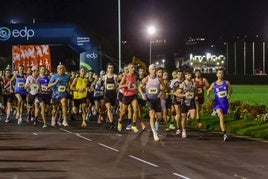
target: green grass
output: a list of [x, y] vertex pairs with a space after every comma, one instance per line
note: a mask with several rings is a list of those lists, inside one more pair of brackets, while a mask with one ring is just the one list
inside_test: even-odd
[[231, 100], [238, 100], [248, 104], [257, 105], [263, 104], [267, 106], [268, 106], [268, 85], [232, 85], [233, 89], [233, 94], [231, 98]]

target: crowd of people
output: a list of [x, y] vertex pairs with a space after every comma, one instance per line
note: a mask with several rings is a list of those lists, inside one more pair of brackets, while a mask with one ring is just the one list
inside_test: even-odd
[[[27, 74], [24, 73], [24, 66], [20, 65], [17, 72], [12, 73], [10, 68], [6, 68], [4, 74], [0, 78], [0, 82], [1, 86], [0, 91], [1, 96], [0, 107], [7, 123], [15, 119], [19, 126], [25, 121], [36, 126], [38, 125], [38, 117], [42, 117], [42, 128], [48, 128], [48, 118], [51, 118], [50, 123], [51, 126], [69, 126], [69, 120], [77, 120], [79, 114], [82, 119], [81, 126], [86, 127], [92, 115], [97, 115], [97, 123], [107, 123], [110, 129], [121, 131], [125, 128], [136, 133], [146, 128], [144, 121], [144, 109], [148, 107], [149, 113], [149, 121], [154, 140], [159, 142], [159, 122], [164, 121], [166, 131], [174, 130], [177, 135], [183, 138], [187, 138], [186, 127], [186, 123], [188, 119], [196, 119], [198, 122], [198, 127], [202, 128], [202, 123], [200, 112], [205, 101], [205, 88], [209, 98], [210, 92], [214, 89], [214, 109], [220, 121], [220, 126], [223, 133], [223, 139], [225, 142], [227, 138], [224, 119], [228, 111], [228, 100], [233, 92], [229, 81], [224, 80], [224, 70], [218, 69], [216, 73], [217, 80], [211, 84], [202, 75], [200, 70], [195, 70], [194, 77], [192, 70], [179, 70], [173, 71], [170, 78], [168, 72], [161, 67], [157, 67], [153, 64], [150, 65], [146, 75], [146, 69], [141, 68], [137, 69], [135, 65], [131, 63], [124, 67], [124, 71], [117, 74], [114, 73], [114, 65], [108, 62], [106, 71], [102, 70], [99, 75], [82, 67], [78, 73], [72, 72], [69, 76], [66, 72], [65, 66], [61, 64], [57, 66], [57, 72], [54, 74], [48, 74], [45, 66], [33, 66]], [[127, 125], [124, 126], [122, 122], [127, 118]], [[22, 120], [25, 115], [26, 112], [26, 120]]]

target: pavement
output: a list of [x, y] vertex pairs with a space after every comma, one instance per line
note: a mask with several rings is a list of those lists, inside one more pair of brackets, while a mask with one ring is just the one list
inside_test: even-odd
[[60, 126], [43, 129], [41, 123], [37, 126], [24, 122], [20, 127], [14, 119], [9, 123], [5, 123], [3, 119], [0, 122], [0, 179], [89, 179], [144, 179], [181, 178], [185, 179], [196, 178], [200, 179], [207, 178], [265, 179], [268, 178], [268, 144], [253, 140], [231, 136], [226, 143], [223, 140], [222, 134], [199, 130], [190, 128], [187, 130], [188, 138], [184, 139], [175, 135], [175, 131], [165, 132], [165, 125], [160, 125], [160, 142], [155, 142], [149, 129], [149, 125], [148, 120], [146, 123], [147, 129], [138, 133], [127, 131], [118, 132], [115, 130], [109, 130], [105, 124], [97, 124], [96, 118], [93, 117], [88, 123], [88, 127], [84, 128], [80, 127], [82, 121], [69, 121], [70, 127], [64, 127]]

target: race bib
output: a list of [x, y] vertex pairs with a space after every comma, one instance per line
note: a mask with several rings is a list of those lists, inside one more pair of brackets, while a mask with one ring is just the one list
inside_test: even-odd
[[114, 90], [115, 89], [115, 85], [113, 84], [107, 84], [106, 87], [107, 90]]
[[227, 91], [222, 91], [218, 92], [218, 97], [221, 98], [227, 97]]
[[58, 88], [58, 92], [65, 92], [66, 90], [66, 86], [64, 85], [59, 85]]
[[203, 88], [197, 88], [197, 93], [199, 94], [203, 93]]
[[136, 88], [136, 84], [131, 84], [129, 88], [127, 89], [130, 90], [135, 90]]
[[158, 90], [159, 89], [155, 88], [152, 87], [148, 89], [148, 93], [151, 94], [158, 94]]
[[34, 92], [38, 91], [39, 86], [37, 85], [39, 84], [31, 84], [31, 88], [30, 86], [32, 92], [33, 90]]
[[48, 91], [48, 87], [44, 85], [41, 85], [42, 92], [43, 91]]
[[23, 82], [18, 82], [17, 86], [20, 88], [23, 88], [25, 83]]

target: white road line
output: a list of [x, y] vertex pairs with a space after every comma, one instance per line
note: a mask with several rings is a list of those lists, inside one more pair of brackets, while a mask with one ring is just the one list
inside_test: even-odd
[[173, 173], [173, 175], [186, 179], [190, 179], [190, 178], [183, 175], [177, 173]]
[[62, 128], [59, 128], [59, 129], [68, 133], [73, 134], [72, 132]]
[[76, 133], [76, 137], [77, 136], [81, 138], [91, 142], [92, 140], [83, 136], [79, 135], [81, 134]]
[[132, 155], [129, 155], [129, 157], [142, 162], [152, 166], [155, 167], [159, 167], [159, 166], [150, 162], [148, 162], [139, 158]]
[[99, 145], [114, 151], [117, 152], [118, 152], [120, 151], [116, 149], [108, 146], [104, 144], [100, 143], [98, 143]]
[[120, 134], [115, 134], [118, 136], [122, 137], [122, 135]]
[[33, 133], [35, 135], [39, 135], [37, 133]]
[[248, 178], [235, 174], [234, 175], [235, 177], [243, 179], [247, 179]]

